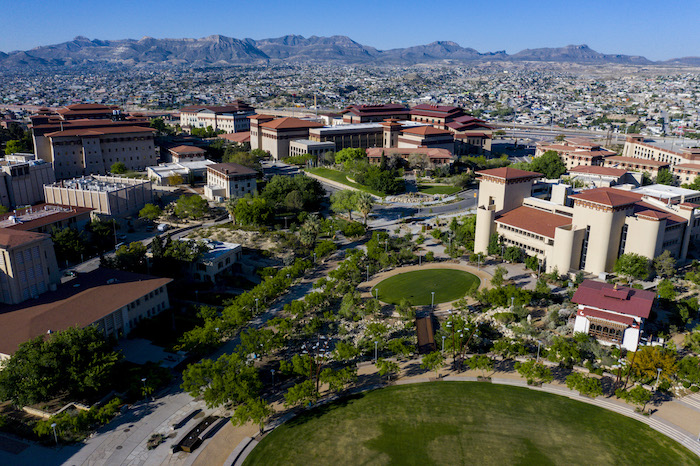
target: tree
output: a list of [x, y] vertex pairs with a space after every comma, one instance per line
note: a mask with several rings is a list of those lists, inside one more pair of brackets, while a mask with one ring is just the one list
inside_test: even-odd
[[274, 411], [268, 403], [260, 397], [256, 397], [248, 400], [237, 406], [231, 420], [233, 424], [239, 426], [251, 421], [258, 424], [260, 434], [262, 434], [264, 429], [264, 424], [267, 419]]
[[95, 395], [107, 386], [115, 371], [120, 355], [112, 350], [112, 345], [97, 327], [90, 326], [86, 328], [73, 327], [47, 336], [40, 336], [21, 344], [16, 352], [4, 363], [0, 372], [0, 400], [9, 400], [17, 407], [44, 401], [63, 395], [75, 398]]
[[672, 277], [675, 273], [676, 261], [675, 259], [668, 250], [664, 250], [662, 253], [653, 260], [653, 265], [654, 269], [658, 275], [665, 278]]
[[264, 199], [259, 197], [251, 198], [248, 197], [239, 199], [236, 203], [233, 216], [235, 223], [242, 225], [255, 225], [260, 226], [268, 224], [272, 221], [274, 213], [272, 206]]
[[362, 214], [365, 227], [367, 224], [367, 220], [369, 215], [372, 210], [374, 203], [372, 196], [368, 193], [364, 192], [359, 192], [356, 197], [356, 210]]
[[663, 279], [657, 286], [657, 293], [661, 299], [665, 299], [671, 301], [675, 299], [676, 295], [675, 287], [671, 281], [667, 279]]
[[321, 221], [317, 214], [313, 214], [307, 216], [300, 228], [299, 233], [299, 237], [302, 243], [306, 247], [311, 247], [315, 243], [317, 238], [321, 231]]
[[566, 135], [564, 134], [560, 134], [556, 136], [555, 139], [556, 142], [561, 142], [565, 140], [566, 139]]
[[204, 359], [197, 363], [189, 365], [183, 373], [183, 380], [181, 387], [193, 397], [201, 396], [209, 408], [229, 403], [239, 404], [257, 396], [262, 387], [257, 370], [247, 362], [246, 357], [239, 353], [223, 354], [218, 360]]
[[331, 196], [331, 209], [336, 212], [348, 212], [349, 218], [352, 222], [352, 211], [356, 208], [357, 202], [356, 203], [357, 196], [356, 192], [351, 190], [342, 190], [334, 192]]
[[261, 170], [261, 165], [260, 163], [261, 157], [252, 153], [238, 150], [232, 147], [228, 147], [225, 152], [222, 159], [226, 163], [234, 163], [256, 170]]
[[176, 202], [175, 208], [174, 210], [176, 215], [181, 218], [185, 218], [189, 217], [196, 219], [203, 217], [207, 212], [209, 207], [207, 200], [198, 195], [186, 195], [180, 196]]
[[308, 212], [314, 212], [319, 210], [322, 199], [325, 195], [325, 191], [318, 181], [304, 175], [297, 175], [293, 177], [275, 175], [267, 184], [260, 195], [276, 210], [288, 210], [287, 199], [291, 192], [296, 191], [301, 194], [300, 203], [299, 198], [295, 199], [295, 205], [301, 205], [301, 210]]
[[367, 158], [366, 153], [364, 149], [358, 148], [346, 148], [339, 151], [335, 154], [335, 163], [342, 164], [356, 160], [361, 160]]
[[516, 362], [515, 367], [519, 374], [526, 379], [529, 385], [547, 383], [551, 382], [553, 379], [550, 369], [543, 364], [531, 360], [523, 363]]
[[626, 253], [619, 256], [614, 267], [614, 272], [626, 276], [630, 280], [634, 279], [643, 280], [647, 278], [649, 274], [649, 259], [637, 253]]
[[577, 344], [572, 340], [560, 336], [556, 336], [552, 341], [552, 343], [548, 349], [548, 359], [553, 362], [558, 362], [565, 367], [571, 367], [581, 359], [581, 355]]
[[437, 379], [439, 376], [439, 371], [444, 365], [444, 356], [441, 352], [437, 351], [433, 351], [423, 357], [420, 367], [427, 370], [434, 371]]
[[507, 274], [507, 270], [501, 266], [497, 266], [495, 270], [491, 279], [491, 286], [498, 287], [502, 286], [505, 280], [505, 275]]
[[158, 219], [162, 214], [161, 208], [151, 203], [147, 203], [139, 212], [139, 218], [143, 218], [152, 222]]
[[56, 255], [58, 262], [62, 262], [66, 261], [77, 262], [81, 259], [82, 254], [87, 250], [83, 236], [76, 230], [70, 227], [61, 229], [53, 228], [51, 235], [55, 250]]
[[494, 365], [492, 359], [485, 355], [475, 355], [468, 359], [467, 362], [471, 370], [482, 370], [482, 377], [485, 377], [485, 372], [493, 369]]
[[602, 386], [599, 379], [581, 374], [582, 373], [574, 372], [566, 377], [566, 384], [569, 389], [576, 390], [582, 395], [594, 398], [603, 394]]
[[117, 249], [113, 258], [103, 258], [103, 262], [106, 267], [138, 273], [142, 273], [146, 272], [146, 255], [147, 247], [140, 242], [133, 242], [128, 245], [122, 245]]
[[621, 389], [616, 390], [615, 394], [619, 398], [624, 400], [629, 403], [637, 405], [639, 411], [643, 412], [646, 405], [651, 399], [652, 395], [650, 391], [646, 390], [642, 385], [636, 385], [635, 387], [628, 391]]
[[662, 168], [658, 172], [656, 179], [656, 184], [669, 185], [673, 185], [675, 182], [675, 178], [673, 174], [667, 169]]
[[[639, 378], [655, 379], [658, 377], [662, 380], [672, 381], [677, 371], [677, 354], [672, 349], [659, 346], [645, 346], [637, 350], [636, 356], [633, 352], [629, 352], [627, 356], [631, 371]], [[656, 369], [662, 369], [659, 375]]]
[[557, 152], [550, 149], [540, 156], [533, 159], [530, 165], [530, 169], [543, 174], [547, 179], [557, 179], [567, 171], [566, 166]]
[[284, 405], [288, 407], [310, 403], [314, 401], [319, 397], [313, 380], [308, 379], [289, 388], [287, 392], [284, 396], [285, 400]]
[[377, 369], [380, 376], [387, 376], [388, 380], [390, 380], [392, 374], [400, 374], [400, 367], [398, 363], [380, 358], [376, 362]]
[[323, 383], [328, 384], [330, 392], [339, 392], [345, 389], [350, 384], [354, 383], [357, 379], [357, 366], [347, 367], [340, 369], [325, 368], [320, 374], [320, 382]]
[[344, 361], [348, 361], [354, 359], [359, 353], [359, 351], [353, 344], [340, 341], [335, 345], [335, 356], [336, 360]]
[[113, 164], [112, 164], [110, 168], [110, 172], [114, 174], [123, 174], [127, 172], [127, 168], [125, 164], [122, 162], [117, 162]]
[[10, 140], [6, 142], [5, 150], [5, 154], [10, 155], [16, 153], [20, 153], [26, 151], [27, 149], [26, 145], [20, 140]]
[[499, 239], [500, 239], [498, 233], [494, 233], [490, 236], [489, 243], [487, 249], [487, 254], [493, 256], [501, 254], [501, 245]]

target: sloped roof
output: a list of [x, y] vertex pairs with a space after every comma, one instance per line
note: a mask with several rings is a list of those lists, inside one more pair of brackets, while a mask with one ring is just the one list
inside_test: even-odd
[[634, 204], [642, 199], [641, 195], [613, 188], [603, 187], [582, 191], [581, 193], [569, 196], [571, 199], [580, 200], [611, 207], [618, 207], [630, 204]]
[[34, 242], [38, 240], [42, 240], [50, 237], [50, 235], [34, 232], [13, 229], [3, 228], [0, 231], [0, 248], [5, 249], [9, 249]]
[[530, 232], [550, 238], [554, 238], [556, 228], [562, 226], [569, 225], [573, 222], [571, 218], [527, 206], [521, 206], [510, 211], [500, 216], [495, 219], [496, 223], [502, 223], [508, 225]]
[[216, 164], [210, 164], [207, 168], [224, 174], [231, 175], [244, 175], [257, 174], [256, 171], [248, 167], [239, 164], [233, 163], [218, 163]]
[[440, 129], [430, 126], [421, 126], [417, 127], [409, 128], [401, 130], [402, 133], [406, 133], [426, 136], [431, 135], [449, 135], [453, 134], [449, 131]]
[[607, 176], [612, 176], [619, 177], [624, 175], [627, 171], [627, 170], [609, 167], [595, 166], [577, 166], [569, 170], [570, 173], [581, 173], [598, 175]]
[[635, 321], [633, 317], [629, 317], [617, 314], [610, 312], [599, 310], [587, 307], [582, 310], [582, 315], [606, 320], [616, 322], [622, 323], [629, 326], [633, 325]]
[[98, 136], [110, 134], [116, 134], [139, 133], [149, 132], [152, 133], [156, 131], [156, 129], [138, 126], [121, 126], [117, 127], [100, 127], [81, 129], [71, 129], [53, 132], [45, 134], [46, 137], [60, 137], [83, 136]]
[[250, 131], [244, 131], [246, 132], [228, 133], [218, 134], [218, 138], [227, 140], [232, 142], [241, 143], [250, 142]]
[[167, 149], [171, 152], [177, 154], [202, 154], [206, 152], [205, 150], [195, 146], [187, 145], [181, 145]]
[[572, 302], [583, 305], [643, 318], [648, 318], [654, 301], [655, 296], [654, 292], [625, 287], [616, 287], [611, 284], [587, 279], [579, 285], [571, 300]]
[[319, 123], [292, 117], [284, 117], [267, 122], [260, 125], [261, 127], [271, 129], [292, 129], [315, 128], [319, 128], [324, 126], [323, 124]]
[[517, 169], [509, 167], [499, 167], [501, 168], [489, 169], [476, 172], [477, 175], [487, 176], [505, 179], [506, 180], [510, 180], [532, 178], [539, 178], [543, 176], [541, 173]]
[[661, 162], [654, 160], [623, 156], [612, 156], [607, 158], [606, 159], [606, 163], [623, 163], [644, 165], [658, 167], [665, 167], [669, 165], [669, 164], [665, 162]]

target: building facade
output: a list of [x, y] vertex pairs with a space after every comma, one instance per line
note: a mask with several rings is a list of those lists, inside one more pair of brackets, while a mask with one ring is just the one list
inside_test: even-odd
[[241, 165], [233, 163], [220, 163], [207, 166], [207, 184], [204, 189], [204, 195], [206, 199], [215, 200], [219, 198], [225, 199], [234, 198], [238, 198], [257, 193], [257, 171]]
[[4, 159], [0, 159], [0, 203], [9, 209], [13, 209], [17, 207], [37, 204], [44, 201], [43, 185], [54, 183], [56, 179], [51, 165], [42, 160], [14, 161], [10, 155]]
[[250, 131], [250, 121], [248, 117], [255, 114], [255, 109], [248, 104], [239, 100], [230, 103], [222, 106], [188, 106], [180, 110], [180, 123], [183, 129], [200, 128], [205, 128], [210, 127], [215, 131], [223, 131], [227, 133], [234, 133]]
[[46, 292], [60, 282], [60, 276], [50, 235], [40, 233], [4, 228], [0, 228], [0, 302], [7, 304], [16, 304], [38, 296]]
[[343, 122], [351, 124], [358, 123], [380, 122], [386, 119], [395, 119], [406, 120], [410, 118], [410, 114], [409, 109], [399, 104], [384, 104], [382, 105], [351, 105], [345, 108], [341, 113]]
[[45, 198], [47, 203], [73, 207], [84, 207], [94, 209], [95, 213], [110, 216], [126, 216], [135, 214], [147, 204], [153, 202], [153, 195], [151, 182], [147, 180], [107, 176], [92, 176], [60, 181], [53, 184], [44, 186]]

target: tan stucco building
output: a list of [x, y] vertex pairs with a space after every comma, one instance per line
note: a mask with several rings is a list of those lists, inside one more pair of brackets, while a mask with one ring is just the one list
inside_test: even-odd
[[16, 304], [38, 296], [48, 291], [60, 281], [60, 276], [50, 234], [41, 233], [5, 228], [0, 228], [0, 302], [8, 304]]

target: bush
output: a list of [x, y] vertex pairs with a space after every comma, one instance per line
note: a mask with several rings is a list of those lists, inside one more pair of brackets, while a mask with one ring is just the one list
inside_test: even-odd
[[425, 255], [425, 257], [426, 261], [431, 262], [435, 260], [434, 252], [432, 251], [428, 251]]
[[506, 324], [513, 322], [516, 320], [516, 315], [512, 312], [502, 312], [498, 313], [495, 313], [493, 316], [494, 319], [501, 323]]
[[361, 223], [357, 222], [347, 222], [343, 227], [342, 231], [345, 236], [352, 237], [358, 237], [363, 236], [366, 232], [365, 227]]
[[318, 242], [314, 250], [315, 254], [316, 254], [317, 258], [322, 258], [332, 253], [337, 249], [337, 245], [333, 241], [329, 240], [325, 240]]
[[690, 387], [691, 392], [697, 393], [696, 392], [700, 391], [700, 387], [699, 387], [695, 385], [694, 385]]

